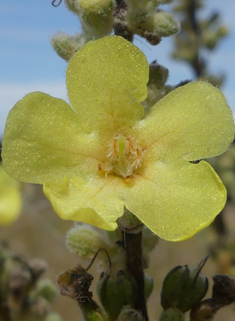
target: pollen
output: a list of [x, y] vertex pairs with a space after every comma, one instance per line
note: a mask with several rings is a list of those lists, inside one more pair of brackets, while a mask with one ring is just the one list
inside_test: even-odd
[[131, 137], [127, 136], [127, 137], [123, 135], [118, 133], [118, 134], [114, 135], [108, 145], [107, 151], [106, 160], [104, 164], [99, 164], [99, 170], [105, 173], [105, 175], [111, 174], [119, 176], [126, 178], [132, 177], [137, 169], [142, 165], [144, 155], [144, 151], [140, 145]]

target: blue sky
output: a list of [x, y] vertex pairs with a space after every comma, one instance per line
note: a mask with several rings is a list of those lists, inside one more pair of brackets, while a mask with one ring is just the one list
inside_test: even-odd
[[[57, 9], [51, 5], [51, 0], [1, 0], [0, 5], [0, 97], [1, 101], [0, 110], [0, 136], [2, 135], [7, 114], [14, 104], [26, 94], [33, 91], [42, 91], [57, 97], [66, 99], [65, 74], [67, 63], [57, 56], [50, 44], [50, 37], [58, 31], [62, 31], [72, 35], [80, 30], [80, 26], [77, 17], [67, 10], [63, 2]], [[227, 78], [223, 88], [223, 91], [230, 105], [235, 113], [235, 21], [234, 16], [235, 8], [235, 4], [234, 0], [207, 0], [207, 13], [218, 9], [221, 13], [221, 19], [230, 29], [230, 34], [218, 47], [215, 53], [208, 57], [210, 62], [210, 69], [214, 72], [224, 72]], [[149, 62], [157, 59], [159, 63], [167, 67], [170, 71], [169, 84], [176, 84], [185, 79], [192, 77], [191, 70], [182, 63], [171, 60], [170, 55], [172, 38], [164, 39], [159, 46], [153, 47], [145, 43], [142, 38], [136, 37], [135, 43], [139, 48], [145, 52]]]

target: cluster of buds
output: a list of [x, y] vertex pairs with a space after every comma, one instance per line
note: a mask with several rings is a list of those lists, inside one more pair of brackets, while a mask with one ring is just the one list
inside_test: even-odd
[[54, 49], [58, 55], [67, 61], [69, 61], [75, 52], [81, 48], [85, 44], [89, 41], [106, 36], [114, 30], [114, 33], [132, 41], [134, 34], [140, 35], [153, 45], [159, 44], [162, 37], [167, 37], [179, 32], [180, 28], [179, 22], [175, 19], [173, 15], [158, 8], [162, 4], [170, 3], [173, 0], [147, 0], [143, 1], [127, 0], [71, 0], [64, 0], [67, 8], [75, 14], [79, 18], [82, 28], [82, 33], [71, 36], [62, 32], [55, 34], [52, 38], [51, 42]]
[[84, 44], [91, 40], [100, 38], [107, 35], [111, 33], [113, 26], [114, 19], [113, 16], [114, 7], [115, 3], [114, 0], [64, 0], [65, 3], [68, 9], [74, 13], [79, 19], [82, 26], [82, 34], [75, 34], [75, 36], [71, 36], [65, 33], [61, 32], [57, 33], [52, 37], [51, 42], [52, 46], [59, 56], [67, 61], [69, 61], [75, 52], [81, 48]]
[[200, 273], [201, 265], [196, 268], [190, 268], [186, 265], [182, 266], [177, 266], [169, 272], [164, 280], [161, 295], [161, 301], [162, 307], [166, 310], [170, 308], [176, 308], [184, 313], [188, 311], [195, 305], [200, 302], [205, 295], [208, 289], [208, 282], [207, 278]]
[[[135, 320], [144, 321], [143, 317], [135, 310], [132, 307], [135, 301], [137, 285], [134, 279], [124, 271], [120, 270], [117, 274], [109, 273], [101, 273], [99, 281], [97, 285], [97, 294], [103, 307], [101, 307], [92, 299], [93, 293], [89, 290], [93, 279], [93, 276], [86, 271], [88, 270], [79, 265], [73, 269], [69, 269], [59, 275], [58, 282], [61, 290], [61, 294], [76, 300], [82, 312], [83, 316], [86, 321], [103, 321], [110, 320], [108, 321], [121, 320]], [[153, 280], [149, 276], [145, 276], [145, 295], [147, 299], [150, 295], [153, 288]]]
[[212, 297], [204, 300], [202, 300], [206, 294], [208, 289], [208, 280], [201, 272], [202, 269], [206, 262], [207, 258], [206, 258], [199, 263], [197, 268], [190, 268], [186, 265], [182, 266], [177, 266], [168, 273], [164, 280], [161, 295], [161, 303], [164, 310], [161, 315], [159, 321], [167, 321], [171, 320], [178, 321], [184, 321], [186, 312], [190, 311], [190, 321], [204, 321], [208, 320], [213, 321], [216, 312], [221, 308], [234, 302], [235, 302], [235, 280], [230, 276], [223, 274], [214, 275], [213, 278], [214, 285], [212, 291]]
[[[114, 274], [102, 273], [98, 282], [97, 289], [98, 295], [103, 307], [108, 315], [110, 320], [117, 320], [118, 316], [120, 316], [120, 313], [123, 313], [123, 308], [127, 306], [132, 307], [134, 306], [135, 298], [136, 300], [137, 286], [136, 281], [129, 275], [125, 271], [120, 270], [116, 275]], [[146, 299], [148, 299], [153, 289], [153, 279], [147, 275], [145, 275], [145, 295]]]
[[[93, 259], [86, 270], [80, 266], [62, 273], [58, 279], [62, 294], [71, 297], [77, 301], [85, 319], [88, 320], [95, 318], [102, 320], [107, 316], [108, 320], [135, 320], [144, 321], [144, 317], [135, 309], [135, 305], [138, 289], [138, 285], [136, 280], [128, 271], [125, 260], [125, 240], [127, 233], [131, 233], [136, 236], [141, 228], [143, 237], [142, 247], [143, 255], [143, 268], [148, 268], [149, 254], [155, 247], [158, 241], [158, 237], [145, 227], [139, 225], [139, 221], [133, 218], [130, 212], [126, 211], [123, 219], [118, 223], [122, 225], [122, 229], [118, 229], [112, 232], [99, 229], [86, 224], [77, 224], [67, 233], [66, 242], [69, 250], [84, 259]], [[99, 306], [92, 298], [92, 293], [89, 289], [93, 277], [86, 272], [94, 261], [94, 257], [98, 262], [100, 271], [102, 271], [100, 278], [97, 284], [97, 293], [102, 306]], [[148, 299], [153, 289], [153, 279], [146, 274], [143, 274], [144, 284], [143, 290], [145, 299]]]
[[[135, 304], [138, 288], [136, 281], [127, 271], [120, 270], [116, 273], [113, 273], [111, 267], [109, 272], [102, 272], [97, 285], [97, 293], [102, 306], [100, 306], [92, 299], [93, 293], [89, 290], [94, 277], [86, 271], [91, 267], [91, 263], [86, 269], [79, 265], [72, 269], [67, 270], [58, 277], [58, 282], [61, 290], [61, 294], [76, 300], [86, 321], [116, 321], [142, 321], [146, 320], [142, 313], [135, 309]], [[186, 266], [188, 265], [174, 267], [166, 276], [163, 282], [161, 297], [161, 304], [164, 309], [160, 316], [159, 321], [185, 321], [185, 313], [190, 312], [190, 321], [204, 321], [208, 320], [213, 321], [215, 313], [221, 308], [235, 302], [235, 280], [228, 275], [220, 274], [213, 276], [214, 283], [212, 293], [212, 297], [203, 301], [208, 289], [208, 279], [200, 272], [207, 261], [207, 257], [199, 263], [196, 268]], [[144, 291], [145, 298], [148, 299], [153, 289], [153, 279], [145, 274], [144, 279], [145, 286]]]
[[[107, 231], [82, 223], [75, 223], [74, 227], [69, 230], [66, 236], [66, 243], [69, 251], [75, 254], [82, 259], [92, 259], [100, 249], [105, 249], [109, 256], [112, 263], [112, 272], [116, 273], [121, 270], [125, 269], [125, 256], [122, 232], [118, 229], [114, 231]], [[142, 247], [143, 253], [144, 268], [148, 268], [149, 254], [156, 246], [159, 238], [147, 228], [141, 225], [143, 236], [143, 243]], [[133, 219], [131, 215], [128, 215], [128, 211], [126, 211], [118, 225], [122, 224], [122, 229], [128, 230], [133, 233], [138, 232], [140, 228], [138, 219]], [[100, 251], [100, 252], [96, 259], [99, 265], [99, 269], [106, 272], [109, 271], [109, 263], [105, 251]]]
[[163, 10], [159, 9], [159, 5], [166, 4], [172, 2], [172, 0], [150, 0], [140, 1], [130, 0], [126, 0], [128, 8], [127, 13], [127, 24], [130, 30], [135, 34], [137, 34], [145, 38], [150, 44], [154, 45], [158, 44], [161, 40], [162, 37], [166, 37], [170, 36], [179, 32], [180, 28], [179, 22], [175, 19], [173, 15]]

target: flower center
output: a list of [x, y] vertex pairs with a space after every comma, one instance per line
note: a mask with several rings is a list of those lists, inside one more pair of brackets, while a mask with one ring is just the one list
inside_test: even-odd
[[104, 171], [106, 175], [109, 173], [126, 178], [131, 177], [134, 173], [142, 164], [144, 153], [144, 151], [141, 146], [137, 144], [137, 143], [134, 139], [130, 137], [126, 137], [121, 134], [116, 134], [110, 142], [108, 146], [108, 150], [105, 162], [103, 166], [99, 165], [99, 169]]

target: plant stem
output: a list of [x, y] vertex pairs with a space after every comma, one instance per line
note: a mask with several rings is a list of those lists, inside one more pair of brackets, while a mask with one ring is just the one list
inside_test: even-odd
[[116, 0], [116, 8], [115, 8], [113, 16], [114, 16], [114, 27], [113, 25], [115, 35], [117, 35], [121, 36], [127, 40], [131, 42], [133, 41], [133, 34], [131, 30], [129, 30], [127, 23], [127, 5], [124, 0]]
[[80, 299], [77, 300], [79, 306], [81, 310], [85, 321], [107, 321], [107, 318], [102, 311], [96, 302], [91, 298], [86, 298], [82, 300]]
[[134, 233], [123, 232], [123, 236], [126, 253], [126, 261], [127, 271], [135, 280], [137, 284], [137, 291], [136, 300], [133, 308], [141, 312], [144, 319], [148, 321], [148, 317], [146, 304], [145, 291], [144, 276], [142, 258], [142, 232], [134, 234]]
[[189, 23], [190, 21], [191, 27], [195, 35], [196, 39], [197, 50], [195, 58], [193, 62], [192, 61], [192, 66], [196, 75], [197, 78], [201, 76], [203, 72], [203, 63], [200, 58], [199, 43], [200, 31], [198, 23], [196, 14], [197, 10], [196, 4], [196, 0], [191, 0], [188, 4], [187, 10], [188, 18]]

